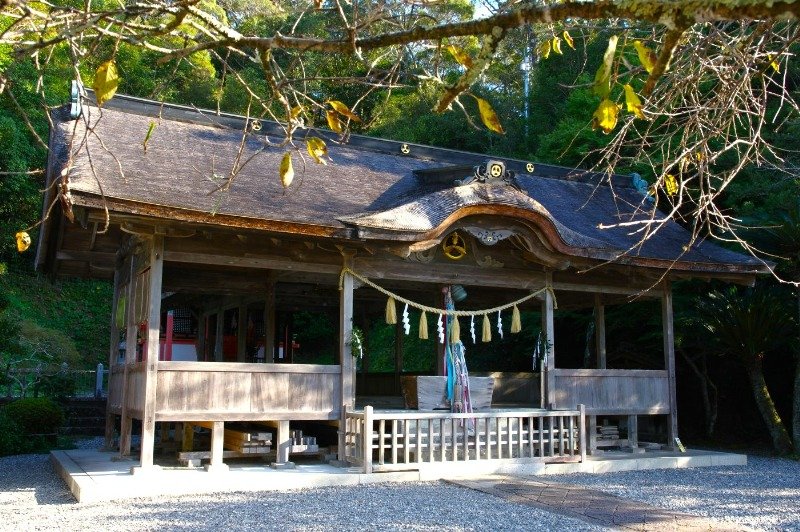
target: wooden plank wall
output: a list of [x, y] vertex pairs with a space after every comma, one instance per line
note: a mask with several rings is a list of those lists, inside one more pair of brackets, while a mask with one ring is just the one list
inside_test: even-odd
[[669, 386], [668, 373], [664, 370], [573, 369], [551, 369], [553, 381], [552, 398], [556, 408], [576, 408], [580, 404], [585, 404], [587, 414], [604, 415], [655, 414], [670, 414]]
[[290, 365], [270, 364], [195, 362], [164, 362], [159, 365], [157, 390], [156, 417], [158, 421], [222, 420], [226, 421], [302, 419], [338, 419], [340, 414], [341, 396], [340, 380], [341, 366], [334, 365], [294, 364]]

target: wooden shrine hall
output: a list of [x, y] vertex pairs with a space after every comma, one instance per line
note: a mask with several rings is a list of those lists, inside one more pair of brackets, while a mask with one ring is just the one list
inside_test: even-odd
[[[140, 468], [153, 468], [156, 442], [181, 437], [180, 451], [210, 460], [208, 470], [224, 470], [227, 458], [266, 454], [279, 465], [325, 444], [343, 462], [371, 471], [410, 470], [430, 462], [498, 460], [579, 461], [598, 448], [597, 416], [619, 416], [627, 422], [628, 446], [637, 447], [637, 418], [656, 415], [666, 420], [665, 446], [676, 445], [677, 427], [671, 281], [694, 277], [749, 283], [765, 268], [756, 260], [704, 241], [688, 246], [689, 233], [671, 220], [640, 246], [638, 233], [614, 223], [647, 220], [652, 206], [628, 176], [602, 176], [560, 167], [352, 135], [344, 142], [328, 130], [295, 130], [294, 147], [283, 145], [284, 125], [117, 95], [100, 110], [90, 99], [54, 110], [37, 268], [53, 275], [114, 279], [106, 444], [129, 456], [134, 432], [141, 425]], [[354, 371], [362, 340], [353, 334], [354, 318], [389, 315], [389, 304], [396, 304], [398, 331], [409, 321], [405, 303], [410, 303], [415, 328], [426, 321], [433, 371], [410, 382], [404, 409], [357, 403], [357, 397], [378, 395], [361, 387]], [[448, 348], [475, 333], [484, 341], [489, 318], [494, 335], [519, 328], [519, 312], [537, 312], [541, 318], [540, 372], [488, 375], [488, 394], [469, 411], [447, 410], [446, 380]], [[606, 367], [604, 307], [637, 298], [660, 301], [663, 365], [660, 369], [616, 369]], [[596, 358], [588, 368], [561, 368], [554, 308], [593, 308]], [[326, 313], [336, 325], [327, 342], [333, 357], [325, 362], [300, 350], [283, 318], [300, 310]], [[320, 165], [305, 153], [307, 137], [325, 139], [331, 155]], [[284, 191], [277, 171], [287, 150], [293, 153], [295, 181]], [[447, 311], [442, 292], [455, 295], [456, 288], [470, 292], [470, 298]], [[298, 434], [310, 424], [329, 429], [330, 441]], [[426, 406], [425, 389], [435, 400]]]

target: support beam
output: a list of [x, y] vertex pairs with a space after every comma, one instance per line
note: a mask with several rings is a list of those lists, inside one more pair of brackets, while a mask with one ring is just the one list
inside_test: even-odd
[[606, 352], [606, 340], [605, 317], [605, 309], [600, 294], [595, 294], [595, 305], [594, 309], [595, 325], [595, 343], [597, 358], [597, 369], [607, 369]]
[[237, 333], [237, 362], [249, 362], [246, 358], [246, 343], [248, 324], [248, 313], [246, 305], [240, 304], [238, 308]]
[[128, 395], [132, 392], [128, 388], [129, 384], [128, 371], [130, 364], [136, 361], [137, 349], [137, 329], [135, 312], [136, 302], [137, 262], [135, 251], [130, 258], [126, 300], [126, 347], [122, 379], [120, 434], [120, 446], [119, 453], [121, 457], [129, 457], [131, 450], [132, 420], [128, 411]]
[[[109, 345], [109, 361], [108, 370], [109, 396], [111, 385], [113, 368], [118, 361], [120, 336], [120, 331], [117, 322], [117, 310], [120, 294], [120, 287], [121, 269], [122, 265], [118, 263], [115, 269], [113, 288]], [[115, 425], [116, 415], [107, 410], [106, 417], [104, 440], [104, 446], [105, 450], [112, 450]]]
[[[342, 279], [342, 285], [340, 291], [339, 346], [339, 353], [341, 372], [341, 403], [342, 419], [338, 432], [338, 460], [345, 462], [345, 437], [344, 414], [346, 406], [351, 406], [355, 404], [355, 391], [353, 375], [354, 361], [351, 353], [353, 318], [353, 298], [354, 282], [351, 274], [345, 273]], [[343, 267], [352, 268], [354, 252], [348, 251], [343, 251]]]
[[273, 272], [270, 272], [267, 283], [264, 316], [264, 326], [265, 334], [264, 343], [265, 361], [269, 363], [274, 362], [274, 351], [275, 345], [276, 325], [275, 284]]
[[148, 469], [153, 467], [153, 460], [155, 436], [155, 417], [157, 393], [156, 387], [159, 358], [159, 346], [161, 299], [161, 291], [163, 268], [163, 251], [164, 241], [162, 235], [154, 235], [149, 248], [149, 259], [150, 273], [148, 318], [144, 388], [144, 404], [142, 424], [142, 430], [140, 464], [142, 469]]
[[210, 463], [205, 466], [205, 471], [213, 473], [228, 471], [228, 466], [223, 463], [224, 429], [224, 422], [220, 421], [214, 421], [212, 424], [211, 447], [211, 452]]
[[277, 434], [276, 457], [276, 463], [280, 465], [289, 464], [290, 450], [292, 446], [292, 440], [290, 432], [290, 422], [287, 420], [277, 421]]
[[215, 339], [213, 357], [214, 362], [223, 362], [224, 360], [223, 346], [224, 336], [224, 319], [225, 315], [224, 308], [219, 307], [216, 313], [217, 318], [216, 320]]
[[674, 331], [673, 322], [673, 300], [670, 282], [666, 280], [662, 287], [662, 319], [665, 365], [668, 375], [669, 399], [670, 413], [667, 426], [668, 438], [668, 446], [672, 448], [676, 447], [675, 441], [678, 436], [675, 370]]
[[[545, 368], [546, 374], [546, 380], [545, 403], [541, 406], [548, 409], [554, 401], [554, 376], [553, 371], [555, 367], [554, 323], [554, 301], [552, 291], [546, 290], [543, 294], [541, 314], [543, 335], [545, 340], [545, 352], [547, 356], [547, 363]], [[552, 272], [546, 272], [546, 281], [550, 283], [552, 276]]]

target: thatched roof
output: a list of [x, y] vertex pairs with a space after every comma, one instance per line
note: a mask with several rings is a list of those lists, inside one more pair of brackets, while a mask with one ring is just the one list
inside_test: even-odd
[[[282, 141], [279, 125], [264, 122], [260, 131], [249, 136], [238, 162], [243, 164], [229, 190], [215, 192], [234, 165], [247, 121], [240, 117], [210, 113], [117, 95], [102, 111], [94, 107], [83, 107], [92, 131], [85, 137], [85, 120], [71, 120], [68, 107], [55, 111], [51, 144], [54, 154], [49, 171], [52, 180], [67, 164], [70, 141], [75, 139], [69, 177], [73, 203], [94, 208], [106, 203], [112, 211], [173, 219], [196, 223], [348, 239], [409, 242], [422, 241], [441, 234], [458, 217], [475, 214], [521, 219], [539, 226], [554, 250], [567, 255], [686, 270], [752, 273], [764, 269], [759, 261], [706, 242], [686, 247], [690, 234], [673, 220], [666, 223], [643, 246], [638, 245], [641, 234], [628, 227], [604, 229], [600, 226], [650, 218], [649, 205], [627, 176], [600, 176], [557, 166], [535, 164], [531, 172], [529, 162], [363, 137], [354, 135], [340, 145], [331, 132], [310, 132], [327, 140], [331, 159], [328, 165], [318, 165], [305, 153], [302, 130], [294, 142], [302, 149], [266, 145], [265, 138], [276, 145]], [[488, 158], [503, 162], [516, 175], [509, 183], [496, 181], [454, 185], [453, 176], [467, 177]], [[284, 191], [278, 176], [279, 162], [288, 148], [294, 153], [295, 183]], [[152, 121], [156, 124], [145, 150], [142, 144]]]

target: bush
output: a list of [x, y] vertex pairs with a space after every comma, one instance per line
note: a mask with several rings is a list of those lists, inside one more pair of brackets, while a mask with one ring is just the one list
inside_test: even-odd
[[55, 402], [48, 398], [23, 398], [8, 404], [4, 408], [4, 412], [8, 417], [19, 425], [25, 434], [55, 434], [64, 422], [64, 415], [62, 410]]
[[24, 437], [22, 428], [9, 416], [4, 411], [4, 409], [0, 409], [0, 456], [5, 456], [17, 454], [21, 454], [27, 451], [26, 439]]

